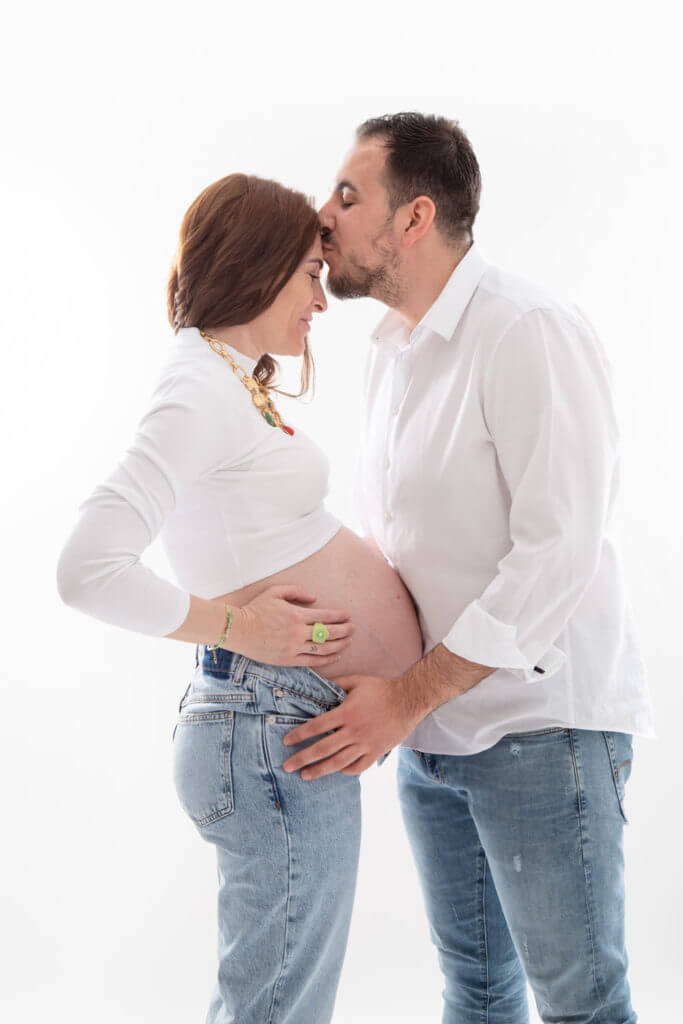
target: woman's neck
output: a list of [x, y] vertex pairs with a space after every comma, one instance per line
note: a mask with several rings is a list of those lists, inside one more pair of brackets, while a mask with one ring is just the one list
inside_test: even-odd
[[238, 352], [258, 362], [264, 352], [260, 351], [247, 324], [228, 327], [206, 328], [205, 333], [227, 345]]

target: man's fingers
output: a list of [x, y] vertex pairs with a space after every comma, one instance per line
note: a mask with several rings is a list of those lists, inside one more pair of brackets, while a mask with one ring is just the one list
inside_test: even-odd
[[353, 775], [360, 775], [372, 765], [376, 759], [376, 758], [366, 755], [361, 756], [357, 760], [348, 763], [342, 770], [342, 774]]
[[301, 771], [301, 778], [308, 781], [325, 776], [337, 771], [344, 771], [350, 765], [359, 764], [362, 758], [358, 759], [358, 751], [355, 746], [351, 745], [342, 750], [335, 756], [319, 762]]
[[[295, 754], [285, 763], [286, 769], [291, 772], [337, 753], [348, 746], [347, 742], [344, 738], [342, 728]], [[357, 751], [355, 757], [359, 756]]]
[[311, 719], [287, 733], [283, 738], [284, 745], [293, 745], [302, 742], [307, 739], [324, 734], [342, 725], [340, 710], [340, 706]]

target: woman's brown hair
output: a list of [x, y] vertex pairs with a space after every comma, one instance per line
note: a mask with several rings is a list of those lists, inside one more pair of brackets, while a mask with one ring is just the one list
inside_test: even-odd
[[[167, 285], [167, 317], [175, 333], [182, 327], [217, 328], [247, 323], [267, 309], [301, 263], [321, 231], [314, 205], [301, 193], [287, 188], [277, 182], [251, 175], [235, 173], [218, 180], [203, 190], [186, 211], [181, 224], [177, 251]], [[279, 391], [271, 382], [278, 368], [277, 362], [268, 354], [263, 354], [252, 373], [260, 383]], [[308, 344], [306, 340], [301, 376], [301, 389], [296, 398], [308, 391], [314, 369]]]

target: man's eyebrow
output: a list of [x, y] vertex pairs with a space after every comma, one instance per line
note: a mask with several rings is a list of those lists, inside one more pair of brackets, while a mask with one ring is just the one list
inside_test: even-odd
[[314, 263], [318, 265], [319, 269], [323, 269], [324, 263], [321, 259], [313, 258], [307, 261], [309, 263]]
[[358, 192], [358, 189], [354, 186], [352, 182], [347, 179], [343, 179], [338, 182], [335, 188], [335, 191], [340, 191], [346, 188], [353, 190], [354, 192]]

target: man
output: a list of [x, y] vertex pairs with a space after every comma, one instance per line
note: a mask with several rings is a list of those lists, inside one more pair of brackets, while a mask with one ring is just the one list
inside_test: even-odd
[[400, 800], [445, 981], [443, 1024], [520, 1024], [528, 1019], [525, 979], [529, 979], [542, 1020], [626, 1024], [637, 1020], [630, 1003], [624, 931], [623, 847], [624, 789], [631, 767], [633, 734], [653, 735], [644, 669], [635, 643], [614, 533], [614, 505], [618, 482], [618, 441], [607, 358], [583, 313], [523, 279], [487, 264], [471, 238], [481, 190], [477, 159], [457, 122], [411, 113], [369, 120], [359, 128], [332, 195], [320, 212], [329, 289], [337, 297], [373, 296], [391, 307], [373, 334], [365, 377], [365, 430], [359, 482], [366, 529], [402, 576], [418, 607], [427, 654], [398, 680], [350, 675], [341, 681], [348, 694], [341, 706], [290, 732], [292, 743], [335, 730], [287, 760], [285, 767], [312, 779], [337, 770], [356, 775], [400, 742], [398, 774]]

